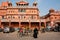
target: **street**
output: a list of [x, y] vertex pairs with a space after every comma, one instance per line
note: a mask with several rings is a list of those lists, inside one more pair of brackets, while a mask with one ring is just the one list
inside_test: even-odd
[[38, 37], [39, 38], [33, 38], [33, 35], [31, 36], [32, 35], [20, 37], [17, 36], [18, 33], [17, 32], [9, 33], [4, 33], [0, 32], [0, 40], [60, 40], [60, 32], [49, 32], [43, 33], [39, 32]]

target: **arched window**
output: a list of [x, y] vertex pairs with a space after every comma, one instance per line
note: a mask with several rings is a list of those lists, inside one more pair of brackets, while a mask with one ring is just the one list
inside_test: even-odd
[[7, 18], [12, 18], [10, 16]]
[[31, 19], [33, 19], [34, 18], [32, 14]]
[[4, 16], [2, 16], [2, 19], [4, 19]]
[[14, 16], [11, 18], [16, 18]]
[[20, 16], [17, 17], [20, 19]]
[[56, 16], [55, 19], [57, 18]]
[[26, 12], [26, 10], [24, 9], [19, 9], [18, 12]]

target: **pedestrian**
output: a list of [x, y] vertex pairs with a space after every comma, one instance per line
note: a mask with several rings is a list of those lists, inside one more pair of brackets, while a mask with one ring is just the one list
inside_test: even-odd
[[59, 31], [59, 25], [57, 24], [55, 24], [55, 27], [54, 31], [57, 32]]
[[20, 30], [19, 34], [22, 38], [23, 34], [23, 29], [21, 27]]
[[34, 31], [33, 36], [35, 38], [37, 38], [38, 33], [38, 29], [36, 28], [34, 28], [33, 33]]
[[41, 32], [44, 33], [45, 33], [45, 26], [42, 26], [41, 28]]
[[27, 36], [29, 32], [29, 28], [27, 28], [26, 30]]
[[48, 24], [47, 29], [47, 31], [51, 31], [51, 26], [52, 25]]
[[58, 31], [60, 32], [60, 25], [59, 28], [58, 26], [59, 30]]

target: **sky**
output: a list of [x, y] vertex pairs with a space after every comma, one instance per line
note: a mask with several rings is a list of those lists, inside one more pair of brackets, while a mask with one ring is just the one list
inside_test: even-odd
[[[37, 6], [40, 12], [39, 15], [42, 16], [43, 16], [49, 13], [49, 9], [53, 8], [54, 9], [57, 11], [58, 9], [60, 12], [60, 0], [36, 0], [36, 2], [39, 4]], [[19, 0], [8, 0], [8, 1], [12, 2], [15, 7], [15, 3], [21, 1]], [[35, 0], [24, 0], [30, 3], [30, 6], [32, 6], [32, 4], [34, 1]], [[0, 0], [0, 4], [5, 1], [7, 0], [1, 0]]]

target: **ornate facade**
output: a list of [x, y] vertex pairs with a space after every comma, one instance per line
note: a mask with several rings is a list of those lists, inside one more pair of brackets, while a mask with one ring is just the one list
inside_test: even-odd
[[[60, 11], [57, 11], [53, 9], [50, 9], [48, 14], [40, 18], [42, 19], [40, 20], [44, 19], [43, 22], [45, 25], [46, 26], [50, 23], [52, 27], [55, 25], [56, 22], [59, 26], [60, 24]], [[45, 19], [45, 23], [44, 21]]]
[[1, 6], [0, 7], [0, 27], [10, 26], [8, 27], [12, 26], [13, 27], [27, 27], [32, 28], [36, 27], [40, 28], [40, 22], [39, 13], [39, 9], [37, 7], [37, 3], [35, 2], [31, 5], [33, 6], [29, 6], [29, 3], [24, 1], [16, 2], [16, 6], [13, 6], [11, 2], [7, 1], [6, 2], [2, 2]]

